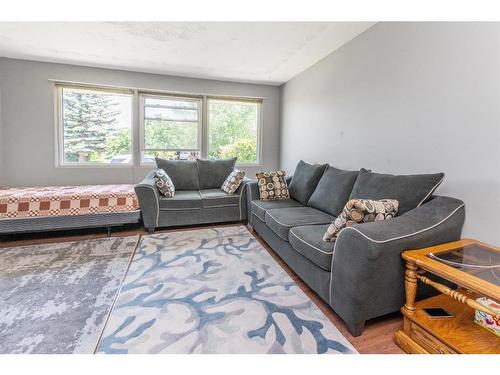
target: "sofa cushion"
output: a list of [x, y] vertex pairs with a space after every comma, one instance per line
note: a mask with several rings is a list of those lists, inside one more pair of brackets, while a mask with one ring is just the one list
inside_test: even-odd
[[265, 221], [269, 228], [273, 230], [279, 237], [288, 242], [288, 233], [291, 228], [296, 226], [331, 223], [334, 219], [334, 217], [319, 210], [309, 207], [292, 207], [290, 208], [271, 209], [266, 211]]
[[399, 203], [399, 216], [419, 206], [429, 199], [434, 191], [440, 184], [444, 177], [444, 173], [408, 175], [395, 175], [374, 173], [362, 168], [360, 171], [352, 191], [350, 195], [350, 199], [370, 199], [374, 200], [387, 199], [396, 199]]
[[303, 207], [303, 205], [296, 201], [292, 199], [285, 199], [281, 200], [273, 200], [269, 201], [255, 200], [251, 202], [251, 212], [257, 216], [261, 221], [265, 221], [265, 214], [267, 210], [272, 209], [282, 208], [297, 207]]
[[202, 206], [202, 199], [198, 191], [176, 191], [175, 196], [171, 198], [160, 196], [159, 201], [160, 210], [172, 210], [195, 209], [200, 209]]
[[229, 194], [219, 189], [205, 189], [199, 191], [202, 201], [202, 207], [207, 208], [213, 207], [230, 206], [239, 206], [240, 194]]
[[384, 199], [378, 200], [350, 199], [346, 204], [340, 216], [339, 215], [327, 229], [323, 237], [323, 241], [333, 241], [343, 228], [353, 225], [358, 224], [384, 220], [390, 219], [396, 216], [399, 204], [397, 200]]
[[237, 191], [237, 190], [243, 181], [245, 177], [245, 171], [241, 171], [237, 169], [234, 169], [228, 176], [224, 182], [221, 187], [221, 190], [229, 194], [232, 194]]
[[308, 206], [316, 208], [335, 216], [340, 215], [344, 206], [349, 199], [350, 194], [355, 183], [359, 172], [357, 171], [348, 171], [339, 169], [329, 166], [322, 176], [308, 202]]
[[289, 187], [289, 191], [290, 197], [305, 205], [307, 204], [318, 183], [326, 168], [327, 164], [309, 164], [301, 160], [298, 164], [295, 171]]
[[177, 160], [167, 160], [156, 157], [155, 160], [158, 167], [164, 170], [171, 179], [175, 187], [176, 192], [180, 190], [199, 190], [198, 166], [196, 161]]
[[161, 194], [166, 197], [169, 198], [173, 197], [175, 194], [175, 188], [169, 176], [162, 169], [158, 169], [154, 172], [154, 176], [155, 184]]
[[290, 198], [288, 189], [288, 185], [285, 178], [286, 172], [282, 170], [277, 170], [279, 171], [261, 172], [256, 173], [259, 191], [260, 199], [264, 201], [273, 200], [289, 199]]
[[305, 257], [318, 266], [328, 271], [331, 271], [333, 248], [334, 250], [334, 242], [326, 242], [322, 240], [323, 235], [329, 226], [326, 224], [324, 225], [316, 225], [300, 226], [291, 228], [289, 232], [289, 241], [292, 247]]
[[234, 168], [237, 158], [235, 157], [230, 159], [220, 160], [213, 160], [197, 159], [199, 177], [200, 189], [207, 189], [218, 188], [220, 189], [227, 177], [230, 175]]

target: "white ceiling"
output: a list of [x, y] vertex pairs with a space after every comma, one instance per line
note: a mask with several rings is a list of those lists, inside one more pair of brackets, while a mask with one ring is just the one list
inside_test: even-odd
[[317, 62], [373, 25], [373, 22], [203, 22], [33, 22], [2, 22], [0, 26], [0, 56], [23, 59], [63, 63], [203, 78], [272, 84], [277, 85], [284, 83]]

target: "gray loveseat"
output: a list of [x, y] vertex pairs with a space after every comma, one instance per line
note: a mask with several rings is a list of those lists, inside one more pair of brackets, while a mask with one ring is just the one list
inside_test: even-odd
[[[248, 194], [249, 224], [271, 247], [344, 321], [351, 334], [356, 337], [362, 333], [366, 320], [381, 316], [399, 310], [404, 303], [404, 265], [400, 255], [402, 251], [430, 246], [459, 239], [465, 216], [464, 203], [458, 199], [432, 195], [444, 176], [443, 174], [398, 176], [373, 173], [364, 169], [360, 171], [344, 171], [325, 165], [310, 165], [300, 162], [293, 177], [287, 177], [291, 199], [268, 201], [260, 201], [257, 181], [248, 184]], [[355, 225], [342, 229], [333, 243], [321, 240], [328, 226], [350, 198], [381, 199], [386, 198], [399, 199], [401, 212], [393, 219]]]
[[152, 234], [157, 227], [167, 227], [199, 224], [247, 221], [247, 202], [245, 185], [251, 180], [246, 177], [235, 193], [228, 194], [221, 190], [221, 185], [234, 168], [236, 158], [225, 160], [170, 161], [156, 158], [157, 166], [165, 171], [171, 179], [175, 187], [175, 196], [169, 199], [160, 194], [155, 184], [154, 176], [156, 169], [151, 170], [144, 179], [135, 187], [142, 213], [142, 217], [145, 228]]

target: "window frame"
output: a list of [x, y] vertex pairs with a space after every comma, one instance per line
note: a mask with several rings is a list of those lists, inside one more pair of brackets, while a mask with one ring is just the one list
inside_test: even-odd
[[[155, 164], [151, 162], [144, 162], [143, 157], [145, 152], [199, 152], [201, 158], [203, 154], [203, 123], [204, 103], [203, 96], [171, 94], [165, 93], [158, 93], [138, 92], [139, 100], [139, 135], [140, 139], [139, 158], [139, 166], [149, 166]], [[184, 100], [188, 99], [198, 102], [198, 119], [197, 117], [198, 126], [197, 149], [145, 149], [145, 112], [146, 108], [145, 101], [148, 98], [159, 99]]]
[[[179, 149], [157, 150], [155, 151], [172, 151], [199, 152], [201, 158], [208, 158], [209, 138], [209, 108], [208, 103], [210, 99], [224, 101], [249, 102], [258, 104], [257, 127], [257, 162], [237, 162], [236, 165], [240, 167], [255, 167], [262, 166], [263, 138], [263, 127], [264, 97], [252, 97], [224, 95], [192, 94], [188, 93], [146, 89], [98, 84], [56, 80], [49, 79], [53, 84], [54, 102], [55, 152], [55, 166], [59, 168], [125, 168], [148, 167], [155, 166], [154, 162], [143, 162], [143, 155], [145, 151], [154, 151], [144, 148], [145, 141], [144, 137], [145, 97], [180, 99], [194, 99], [199, 101], [198, 116], [198, 149]], [[63, 92], [65, 88], [70, 89], [79, 89], [100, 92], [113, 93], [130, 96], [131, 100], [131, 157], [129, 163], [83, 162], [64, 162], [64, 143]]]
[[[134, 91], [130, 89], [124, 89], [101, 86], [79, 84], [61, 83], [56, 83], [54, 87], [55, 107], [56, 119], [55, 123], [56, 129], [56, 167], [67, 168], [129, 168], [135, 165], [135, 151], [134, 123], [135, 116], [134, 95]], [[87, 162], [68, 162], [64, 160], [64, 106], [63, 101], [64, 89], [76, 89], [97, 92], [104, 92], [130, 96], [131, 102], [130, 134], [131, 140], [130, 161], [126, 163]]]
[[256, 149], [256, 154], [257, 160], [254, 162], [236, 162], [236, 165], [243, 167], [256, 167], [262, 165], [262, 133], [263, 111], [263, 99], [257, 98], [225, 97], [227, 96], [205, 96], [206, 120], [206, 148], [205, 157], [208, 157], [209, 151], [209, 133], [210, 129], [209, 116], [209, 101], [212, 100], [241, 103], [251, 103], [257, 105], [257, 120]]

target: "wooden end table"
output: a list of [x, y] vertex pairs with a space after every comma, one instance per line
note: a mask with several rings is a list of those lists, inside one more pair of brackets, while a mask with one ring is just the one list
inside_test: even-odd
[[[401, 310], [404, 316], [403, 329], [396, 332], [394, 337], [396, 344], [406, 352], [423, 354], [436, 353], [466, 353], [475, 354], [500, 353], [500, 337], [474, 323], [474, 309], [478, 309], [500, 319], [500, 314], [494, 312], [475, 301], [478, 296], [485, 296], [497, 302], [500, 302], [500, 268], [493, 266], [500, 264], [500, 248], [488, 245], [475, 240], [466, 239], [432, 247], [403, 252], [402, 257], [406, 262], [405, 283], [406, 302]], [[418, 281], [431, 286], [438, 290], [441, 294], [415, 303]], [[460, 286], [461, 288], [454, 290], [423, 275], [426, 271]], [[426, 308], [441, 308], [450, 313], [452, 317], [432, 317], [422, 309]]]

